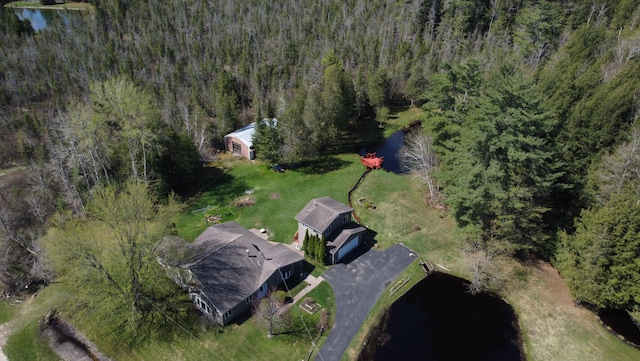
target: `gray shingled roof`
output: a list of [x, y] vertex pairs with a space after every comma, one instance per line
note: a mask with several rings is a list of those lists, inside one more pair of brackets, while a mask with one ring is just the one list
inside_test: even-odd
[[336, 253], [343, 244], [353, 235], [367, 230], [363, 227], [353, 222], [345, 226], [331, 243], [334, 248], [330, 249], [330, 254]]
[[330, 197], [323, 197], [321, 198], [313, 199], [299, 212], [295, 218], [298, 221], [320, 232], [324, 232], [329, 226], [340, 214], [352, 212], [352, 208]]
[[262, 239], [234, 222], [226, 222], [208, 228], [189, 246], [198, 252], [182, 261], [180, 266], [190, 270], [197, 280], [207, 298], [223, 314], [255, 292], [279, 268], [303, 260], [303, 257], [282, 244], [274, 244]]

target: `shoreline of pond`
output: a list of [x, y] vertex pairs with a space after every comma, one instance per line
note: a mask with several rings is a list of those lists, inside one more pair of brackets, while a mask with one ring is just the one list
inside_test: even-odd
[[[499, 295], [488, 293], [472, 296], [466, 290], [467, 280], [444, 273], [434, 272], [418, 283], [385, 311], [376, 325], [372, 327], [358, 356], [358, 360], [375, 360], [380, 361], [419, 354], [428, 359], [450, 359], [468, 355], [462, 355], [474, 339], [480, 341], [470, 346], [475, 356], [484, 357], [477, 359], [512, 361], [526, 360], [524, 339], [515, 310]], [[467, 309], [456, 306], [467, 305]], [[435, 293], [438, 297], [429, 297]], [[485, 332], [488, 328], [493, 332]]]
[[[34, 3], [34, 5], [25, 4], [21, 2], [15, 2], [11, 3], [4, 4], [4, 8], [9, 9], [22, 9], [45, 10], [52, 10], [57, 11], [61, 10], [80, 11], [94, 11], [93, 5], [87, 3], [83, 3], [75, 2], [62, 4], [52, 5], [42, 5], [38, 3]], [[87, 4], [84, 6], [67, 6], [67, 4]]]

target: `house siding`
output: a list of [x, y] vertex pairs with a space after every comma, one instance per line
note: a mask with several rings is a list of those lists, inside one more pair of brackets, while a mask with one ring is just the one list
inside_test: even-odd
[[342, 260], [338, 258], [339, 251], [352, 241], [354, 238], [359, 237], [358, 242], [358, 246], [364, 243], [365, 232], [363, 231], [355, 233], [348, 238], [346, 242], [339, 248], [335, 250], [335, 252], [331, 255], [330, 260], [331, 258], [331, 264], [335, 264]]
[[240, 155], [244, 158], [249, 159], [253, 159], [252, 156], [253, 153], [251, 149], [240, 139], [236, 137], [234, 137], [228, 136], [230, 137], [225, 137], [225, 142], [226, 150], [233, 153], [233, 143], [239, 144], [241, 146], [241, 150]]

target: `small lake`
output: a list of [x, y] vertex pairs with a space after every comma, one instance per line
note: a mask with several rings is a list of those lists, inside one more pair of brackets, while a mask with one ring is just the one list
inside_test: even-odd
[[359, 358], [360, 361], [422, 360], [429, 361], [442, 360], [507, 361], [521, 361], [525, 359], [520, 344], [520, 335], [516, 317], [512, 308], [502, 299], [490, 294], [471, 295], [467, 290], [468, 280], [437, 272], [430, 275], [416, 285], [392, 305], [381, 321], [377, 328], [373, 330]]
[[45, 29], [56, 21], [61, 21], [68, 25], [70, 20], [70, 17], [81, 11], [75, 11], [60, 9], [61, 10], [51, 9], [18, 8], [15, 8], [15, 12], [19, 19], [24, 20], [29, 20], [35, 32]]

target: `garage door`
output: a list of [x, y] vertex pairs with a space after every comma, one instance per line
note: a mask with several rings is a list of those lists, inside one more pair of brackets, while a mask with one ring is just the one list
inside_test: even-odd
[[336, 261], [339, 261], [346, 255], [351, 251], [358, 246], [359, 242], [360, 234], [349, 241], [345, 244], [338, 251], [338, 260]]

